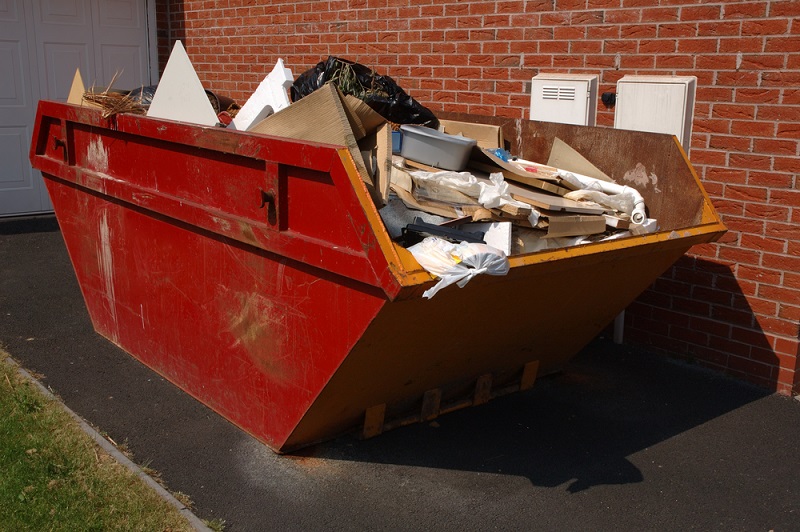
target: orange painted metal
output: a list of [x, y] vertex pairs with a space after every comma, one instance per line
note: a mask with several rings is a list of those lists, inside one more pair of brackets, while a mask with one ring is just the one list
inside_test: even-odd
[[390, 239], [347, 150], [343, 148], [126, 115], [104, 120], [98, 110], [44, 101], [39, 106], [31, 151], [31, 163], [42, 171], [94, 328], [102, 335], [276, 451], [286, 452], [365, 426], [368, 434], [486, 400], [490, 395], [530, 385], [536, 375], [557, 370], [692, 245], [713, 240], [725, 230], [689, 164], [674, 177], [699, 206], [689, 220], [679, 220], [655, 234], [511, 258], [511, 272], [505, 277], [478, 276], [465, 288], [450, 287], [428, 301], [420, 296], [433, 282], [410, 255]]

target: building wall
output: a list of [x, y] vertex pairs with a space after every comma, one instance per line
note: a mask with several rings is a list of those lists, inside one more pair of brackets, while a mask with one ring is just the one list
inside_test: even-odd
[[[601, 92], [614, 90], [617, 79], [627, 74], [694, 75], [699, 78], [690, 158], [730, 231], [720, 242], [696, 247], [664, 275], [627, 310], [626, 341], [669, 352], [786, 394], [799, 391], [798, 344], [800, 317], [800, 196], [798, 185], [800, 130], [800, 0], [415, 0], [184, 1], [160, 0], [159, 15], [162, 63], [173, 40], [182, 39], [203, 82], [208, 88], [244, 101], [279, 57], [298, 75], [331, 54], [352, 59], [393, 77], [406, 91], [433, 110], [461, 111], [479, 114], [526, 117], [531, 77], [540, 72], [598, 73]], [[612, 126], [614, 112], [598, 102], [598, 126]]]

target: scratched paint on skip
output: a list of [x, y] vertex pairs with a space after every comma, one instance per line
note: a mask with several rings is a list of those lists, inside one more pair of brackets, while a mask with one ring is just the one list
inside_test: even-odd
[[290, 369], [285, 362], [288, 357], [284, 344], [287, 333], [287, 313], [268, 299], [257, 293], [246, 294], [238, 293], [234, 299], [234, 308], [229, 309], [229, 318], [228, 329], [235, 339], [234, 346], [242, 346], [255, 365], [264, 372], [274, 378], [285, 381], [290, 378]]
[[113, 328], [110, 332], [115, 341], [118, 335], [117, 328], [116, 300], [114, 282], [114, 270], [111, 237], [111, 231], [108, 224], [107, 213], [104, 211], [101, 216], [99, 228], [98, 268], [101, 278], [103, 293], [105, 299], [112, 319]]
[[98, 137], [91, 140], [88, 146], [86, 157], [88, 167], [102, 173], [107, 173], [108, 167], [108, 154], [106, 150], [101, 137]]
[[623, 179], [635, 188], [639, 187], [646, 188], [651, 185], [653, 186], [655, 192], [661, 192], [657, 185], [658, 185], [658, 178], [655, 173], [651, 173], [648, 175], [646, 168], [642, 163], [637, 163], [635, 167], [624, 174]]

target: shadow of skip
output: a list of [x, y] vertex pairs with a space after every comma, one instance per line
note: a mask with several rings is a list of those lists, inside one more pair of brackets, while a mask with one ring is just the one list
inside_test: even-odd
[[642, 473], [627, 457], [767, 395], [765, 391], [742, 385], [712, 372], [598, 339], [592, 343], [561, 373], [540, 379], [530, 391], [497, 399], [486, 405], [446, 415], [429, 424], [412, 426], [392, 431], [370, 440], [354, 443], [355, 436], [344, 437], [300, 453], [327, 459], [407, 465], [523, 476], [536, 486], [555, 487], [566, 484], [566, 490], [574, 493], [599, 485], [639, 483], [643, 481]]
[[768, 390], [789, 393], [794, 383], [788, 371], [782, 375], [781, 363], [773, 348], [771, 337], [797, 338], [799, 321], [780, 316], [778, 304], [757, 294], [758, 289], [768, 291], [773, 283], [780, 284], [778, 279], [760, 278], [761, 288], [754, 281], [738, 280], [731, 266], [685, 255], [632, 304], [625, 316], [629, 325], [626, 330], [626, 341], [707, 367], [755, 384]]

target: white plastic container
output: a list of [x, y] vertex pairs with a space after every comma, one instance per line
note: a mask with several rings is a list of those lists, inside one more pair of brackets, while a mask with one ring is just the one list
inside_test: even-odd
[[446, 170], [460, 171], [465, 170], [472, 147], [477, 144], [477, 140], [461, 136], [450, 135], [424, 126], [414, 125], [401, 125], [400, 129], [403, 133], [401, 156], [414, 161]]

